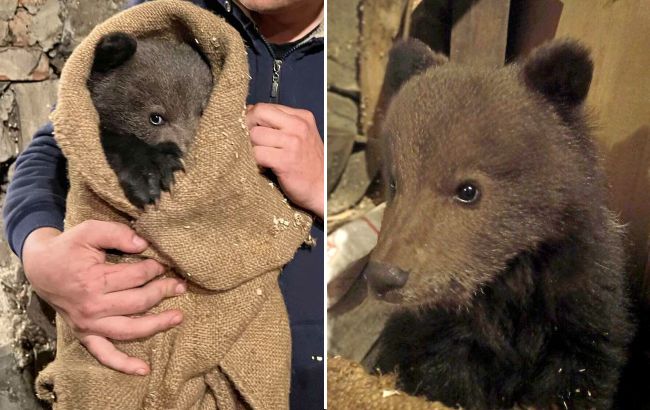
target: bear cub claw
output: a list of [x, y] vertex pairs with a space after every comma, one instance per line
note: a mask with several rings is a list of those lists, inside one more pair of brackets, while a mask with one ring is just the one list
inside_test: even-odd
[[174, 171], [185, 171], [182, 160], [182, 152], [176, 143], [168, 142], [150, 145], [136, 139], [132, 139], [128, 150], [115, 149], [116, 147], [104, 146], [110, 166], [117, 171], [118, 179], [128, 200], [138, 208], [143, 209], [147, 205], [155, 205], [159, 200], [162, 192], [169, 192], [175, 180]]
[[212, 86], [212, 77], [209, 65], [193, 47], [180, 40], [151, 37], [139, 38], [125, 32], [114, 32], [105, 35], [97, 42], [92, 69], [87, 85], [99, 117], [100, 139], [108, 163], [115, 172], [126, 198], [135, 206], [144, 210], [147, 205], [156, 205], [160, 199], [162, 192], [169, 192], [175, 181], [174, 172], [184, 170], [182, 158], [193, 141], [203, 110], [207, 103]]

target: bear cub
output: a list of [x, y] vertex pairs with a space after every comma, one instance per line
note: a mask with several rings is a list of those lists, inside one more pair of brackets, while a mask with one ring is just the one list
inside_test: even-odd
[[103, 36], [96, 46], [92, 69], [87, 85], [99, 117], [101, 143], [110, 166], [115, 171], [121, 186], [128, 200], [140, 209], [158, 202], [162, 191], [169, 191], [174, 181], [174, 172], [184, 169], [182, 159], [192, 142], [212, 87], [212, 76], [208, 65], [197, 51], [187, 44], [178, 40], [147, 38], [138, 39], [127, 33], [115, 32]]
[[524, 62], [497, 69], [455, 66], [414, 39], [397, 44], [390, 54], [387, 79], [396, 90], [382, 126], [384, 179], [387, 183], [387, 205], [378, 242], [364, 273], [371, 291], [382, 300], [399, 305], [381, 334], [375, 367], [382, 372], [395, 372], [400, 390], [467, 409], [537, 408], [542, 409], [603, 409], [610, 408], [633, 329], [630, 319], [625, 273], [622, 230], [606, 206], [606, 184], [583, 105], [592, 77], [593, 65], [587, 50], [571, 40], [556, 40], [535, 50]]

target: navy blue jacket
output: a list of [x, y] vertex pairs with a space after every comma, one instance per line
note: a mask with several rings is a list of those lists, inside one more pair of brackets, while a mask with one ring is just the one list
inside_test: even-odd
[[[257, 30], [254, 24], [231, 0], [193, 0], [195, 4], [211, 10], [224, 17], [239, 31], [247, 44], [251, 79], [248, 103], [273, 102], [310, 111], [315, 115], [319, 132], [323, 137], [324, 101], [324, 42], [322, 38], [313, 38], [291, 50], [284, 56], [276, 56]], [[312, 230], [312, 235], [316, 240], [316, 246], [310, 250], [300, 249], [292, 262], [286, 266], [280, 277], [280, 283], [289, 314], [293, 339], [291, 409], [323, 409], [323, 368], [324, 344], [323, 340], [324, 296], [323, 270], [324, 240], [322, 223], [317, 222]], [[6, 235], [13, 251], [20, 257], [25, 238], [35, 229], [43, 227], [54, 227], [62, 231], [68, 185], [65, 158], [54, 140], [52, 124], [48, 124], [37, 132], [31, 144], [17, 159], [15, 173], [6, 197], [4, 216]], [[280, 58], [282, 62], [277, 95], [271, 97], [274, 60]], [[142, 0], [133, 0], [131, 5], [143, 2]]]

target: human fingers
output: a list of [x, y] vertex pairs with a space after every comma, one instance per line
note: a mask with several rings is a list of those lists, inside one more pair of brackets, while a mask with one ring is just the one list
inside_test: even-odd
[[105, 311], [101, 313], [101, 317], [126, 315], [140, 314], [146, 312], [166, 298], [183, 294], [186, 290], [186, 285], [181, 279], [175, 278], [163, 278], [165, 279], [154, 280], [143, 286], [112, 293], [103, 296], [101, 301], [105, 307]]
[[104, 293], [116, 292], [134, 288], [141, 286], [147, 283], [164, 272], [164, 266], [152, 259], [148, 259], [138, 262], [114, 264], [112, 265], [106, 264], [104, 274], [104, 284], [103, 289]]
[[259, 103], [248, 107], [246, 115], [246, 124], [249, 130], [256, 126], [263, 126], [273, 128], [280, 130], [289, 130], [298, 134], [303, 134], [303, 128], [306, 128], [306, 122], [301, 118], [297, 116], [289, 114], [281, 110], [274, 104]]
[[96, 327], [97, 332], [92, 332], [116, 340], [132, 340], [151, 336], [160, 332], [171, 328], [181, 323], [183, 319], [182, 311], [177, 310], [170, 310], [156, 314], [146, 315], [139, 317], [113, 316], [104, 318], [99, 320]]
[[312, 112], [308, 110], [295, 108], [278, 104], [273, 105], [279, 110], [284, 112], [287, 114], [299, 117], [305, 121], [310, 124], [316, 125], [315, 117]]
[[148, 365], [142, 360], [135, 357], [131, 357], [117, 349], [112, 342], [103, 337], [95, 335], [87, 335], [80, 338], [81, 343], [84, 345], [91, 355], [95, 357], [100, 363], [107, 367], [127, 374], [144, 376], [148, 374], [150, 370]]
[[250, 131], [250, 136], [253, 146], [263, 146], [282, 149], [292, 147], [297, 141], [297, 136], [289, 135], [285, 132], [273, 128], [262, 126], [255, 126]]
[[147, 248], [148, 244], [144, 239], [139, 236], [127, 225], [115, 222], [110, 222], [94, 220], [87, 220], [78, 225], [74, 228], [77, 239], [82, 241], [86, 245], [96, 249], [114, 249], [129, 253], [139, 253], [143, 251]]
[[262, 167], [272, 169], [276, 175], [282, 171], [282, 167], [286, 161], [286, 157], [281, 149], [261, 146], [253, 146], [253, 152], [254, 158], [257, 164]]

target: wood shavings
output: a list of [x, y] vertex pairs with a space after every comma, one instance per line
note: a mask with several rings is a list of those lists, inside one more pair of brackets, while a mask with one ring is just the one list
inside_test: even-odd
[[385, 398], [401, 394], [398, 390], [394, 390], [386, 389], [382, 391], [382, 398]]
[[285, 227], [281, 229], [286, 229], [290, 224], [290, 222], [289, 221], [285, 219], [280, 217], [280, 218], [274, 216], [274, 217], [273, 221], [275, 226], [278, 227], [282, 226]]

